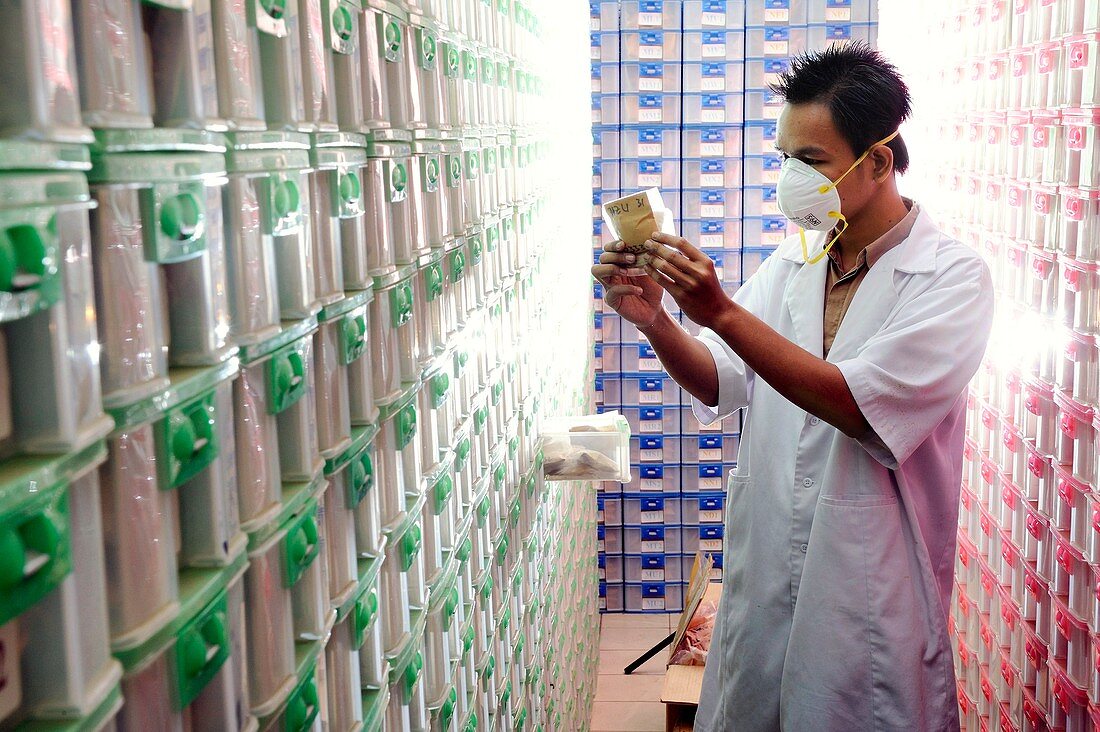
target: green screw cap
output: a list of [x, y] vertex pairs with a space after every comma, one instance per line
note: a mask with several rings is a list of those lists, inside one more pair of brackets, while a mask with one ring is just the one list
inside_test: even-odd
[[404, 191], [407, 185], [408, 179], [407, 170], [403, 164], [397, 163], [392, 167], [390, 179], [391, 179], [391, 185], [395, 191], [400, 192]]
[[181, 193], [166, 200], [161, 207], [160, 218], [161, 230], [169, 238], [176, 241], [188, 241], [195, 238], [201, 230], [204, 213], [202, 205], [194, 194], [188, 193]]
[[449, 693], [440, 710], [441, 725], [443, 729], [449, 728], [457, 705], [457, 692], [453, 687]]
[[465, 254], [460, 250], [456, 250], [451, 256], [451, 283], [457, 283], [463, 278], [466, 262]]
[[0, 588], [9, 589], [18, 586], [24, 577], [24, 569], [26, 562], [26, 551], [22, 541], [17, 531], [10, 527], [0, 530]]
[[416, 434], [417, 422], [417, 418], [415, 406], [411, 404], [399, 412], [397, 416], [397, 449], [402, 450], [408, 446], [411, 441]]
[[[343, 201], [348, 204], [352, 204], [359, 201], [362, 191], [361, 183], [358, 175], [353, 172], [346, 172], [340, 174], [338, 186], [340, 196]], [[340, 8], [346, 12], [345, 8]]]
[[442, 514], [451, 495], [453, 490], [453, 482], [449, 474], [444, 474], [436, 483], [434, 489], [434, 514], [438, 515]]
[[286, 0], [259, 0], [259, 5], [264, 12], [272, 18], [278, 20], [284, 18], [286, 11]]
[[443, 282], [444, 278], [442, 265], [438, 262], [427, 266], [424, 271], [424, 276], [426, 288], [426, 297], [429, 302], [436, 300], [443, 292]]
[[422, 534], [419, 525], [413, 524], [406, 532], [401, 541], [401, 562], [402, 572], [408, 572], [411, 568], [420, 549], [422, 544]]
[[274, 196], [274, 205], [277, 218], [281, 220], [288, 217], [291, 214], [299, 210], [300, 202], [300, 194], [297, 186], [294, 181], [287, 180], [280, 183], [276, 188]]
[[334, 11], [332, 17], [332, 28], [336, 37], [345, 42], [351, 39], [354, 29], [354, 22], [350, 11], [344, 5], [338, 5]]
[[460, 562], [466, 562], [469, 558], [472, 552], [472, 540], [468, 537], [465, 538], [456, 551], [457, 556]]

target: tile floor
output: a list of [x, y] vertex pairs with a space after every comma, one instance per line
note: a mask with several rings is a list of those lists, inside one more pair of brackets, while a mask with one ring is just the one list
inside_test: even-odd
[[664, 650], [629, 676], [623, 674], [624, 668], [675, 629], [680, 615], [606, 614], [602, 616], [597, 689], [591, 723], [591, 732], [662, 732], [665, 728], [665, 710], [660, 698], [668, 652]]

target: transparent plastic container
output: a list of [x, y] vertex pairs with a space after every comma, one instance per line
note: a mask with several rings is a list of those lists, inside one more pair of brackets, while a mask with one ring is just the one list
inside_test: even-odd
[[1061, 202], [1060, 232], [1056, 242], [1057, 250], [1066, 255], [1090, 262], [1100, 261], [1100, 243], [1096, 242], [1100, 234], [1100, 191], [1064, 187], [1059, 190]]
[[414, 118], [412, 96], [413, 91], [411, 62], [412, 56], [411, 49], [406, 47], [410, 44], [408, 15], [396, 7], [391, 6], [381, 15], [382, 33], [380, 43], [383, 58], [382, 71], [388, 94], [388, 118], [395, 129], [412, 130]]
[[382, 649], [388, 654], [400, 645], [401, 641], [408, 636], [410, 628], [408, 587], [401, 566], [401, 560], [397, 551], [387, 551], [381, 568], [379, 591], [380, 611], [377, 622], [381, 626], [382, 636]]
[[[45, 275], [25, 288], [9, 286], [4, 294], [4, 320], [18, 318], [3, 327], [7, 342], [6, 361], [9, 407], [5, 411], [5, 439], [11, 437], [22, 452], [49, 453], [77, 450], [105, 435], [110, 425], [101, 408], [100, 369], [92, 348], [97, 340], [86, 185], [79, 174], [45, 174], [41, 176], [5, 175], [0, 182], [14, 199], [43, 205], [32, 207], [15, 206], [0, 211], [0, 219], [9, 232], [19, 232], [19, 237], [8, 242], [16, 252], [33, 252], [38, 245]], [[15, 277], [31, 278], [31, 274], [16, 268]]]
[[112, 648], [118, 650], [137, 647], [172, 620], [178, 610], [178, 581], [176, 563], [176, 526], [171, 494], [158, 484], [154, 428], [150, 423], [110, 437], [108, 441], [108, 459], [100, 471], [104, 544]]
[[214, 425], [211, 438], [217, 445], [217, 454], [208, 467], [189, 480], [179, 486], [177, 512], [180, 528], [179, 564], [185, 567], [219, 567], [228, 565], [245, 550], [246, 538], [240, 528], [239, 501], [237, 491], [237, 466], [234, 420], [234, 388], [231, 380], [226, 380], [205, 397], [204, 407], [213, 407]]
[[355, 633], [354, 619], [350, 617], [335, 626], [325, 650], [325, 667], [328, 697], [327, 719], [330, 729], [347, 732], [362, 724], [363, 714], [360, 667], [360, 653], [354, 642]]
[[39, 0], [32, 2], [11, 4], [0, 11], [0, 28], [4, 29], [0, 83], [7, 92], [9, 101], [0, 112], [0, 135], [5, 139], [22, 138], [84, 144], [92, 141], [91, 132], [84, 126], [79, 101], [72, 19], [70, 5], [62, 0]]
[[[323, 515], [325, 544], [324, 551], [327, 564], [328, 596], [333, 607], [340, 607], [353, 596], [358, 587], [358, 554], [356, 542], [355, 510], [362, 495], [362, 464], [357, 468], [350, 466], [331, 477], [329, 487], [326, 492]], [[359, 471], [353, 476], [352, 471]]]
[[343, 453], [351, 445], [351, 420], [349, 408], [349, 395], [347, 365], [343, 363], [344, 343], [347, 331], [341, 327], [342, 320], [338, 317], [321, 323], [314, 335], [314, 375], [317, 413], [316, 418], [318, 447], [323, 458], [332, 459]]
[[[331, 305], [344, 297], [345, 281], [344, 249], [361, 249], [365, 243], [365, 212], [360, 171], [366, 161], [364, 150], [355, 148], [313, 148], [314, 169], [309, 175], [310, 196], [313, 208], [310, 219], [311, 226], [313, 285], [317, 300], [323, 305]], [[366, 273], [353, 273], [354, 284], [366, 284]]]
[[383, 687], [389, 671], [388, 664], [383, 648], [382, 635], [383, 623], [380, 618], [378, 578], [375, 578], [357, 602], [354, 618], [358, 635], [363, 639], [359, 652], [359, 667], [362, 686], [366, 689], [379, 689]]
[[1063, 113], [1063, 123], [1066, 128], [1064, 138], [1066, 146], [1064, 183], [1091, 189], [1100, 187], [1100, 111], [1069, 109]]
[[249, 697], [252, 713], [258, 717], [269, 716], [285, 701], [296, 683], [292, 600], [286, 574], [288, 527], [284, 525], [261, 544], [251, 549], [249, 553], [250, 565], [244, 577], [247, 637], [246, 641]]
[[296, 349], [298, 355], [292, 359], [293, 375], [290, 382], [296, 387], [292, 394], [296, 400], [277, 414], [277, 431], [279, 442], [280, 467], [283, 480], [293, 482], [311, 482], [323, 471], [324, 459], [320, 452], [317, 431], [316, 390], [314, 374], [312, 337], [307, 337], [298, 342]]
[[[322, 520], [324, 509], [323, 493], [318, 502], [308, 506], [291, 520], [288, 530], [288, 558], [297, 575], [292, 575], [291, 593], [295, 636], [297, 640], [314, 641], [323, 639], [331, 626], [335, 613], [329, 602], [329, 587], [326, 558], [320, 555], [327, 541]], [[302, 559], [294, 564], [294, 556]]]
[[[692, 93], [741, 93], [745, 87], [745, 63], [737, 61], [718, 61], [714, 62], [691, 63], [683, 65], [683, 76], [682, 87], [685, 92]], [[737, 104], [742, 101], [737, 99]]]
[[22, 708], [33, 716], [83, 716], [92, 712], [116, 685], [122, 670], [110, 653], [107, 589], [104, 576], [104, 552], [100, 508], [100, 486], [98, 470], [91, 468], [73, 479], [68, 486], [68, 501], [71, 532], [73, 570], [61, 585], [20, 617], [23, 652], [21, 656]]
[[371, 354], [373, 361], [373, 388], [375, 404], [382, 405], [390, 403], [400, 394], [403, 379], [399, 338], [399, 331], [403, 328], [411, 329], [413, 298], [410, 272], [406, 277], [375, 290], [375, 296], [370, 307], [370, 339], [374, 345]]
[[683, 101], [682, 117], [684, 124], [694, 125], [699, 124], [720, 124], [729, 125], [740, 124], [744, 121], [745, 109], [742, 93], [731, 93], [715, 94], [686, 94], [682, 97]]
[[388, 526], [400, 518], [406, 507], [406, 496], [419, 495], [421, 467], [420, 441], [416, 439], [417, 423], [417, 413], [413, 394], [383, 409], [379, 433], [375, 443], [376, 450], [378, 485], [381, 489], [382, 526]]
[[[297, 350], [286, 350], [263, 360], [244, 365], [233, 386], [233, 397], [236, 411], [235, 428], [237, 459], [237, 481], [240, 518], [244, 527], [251, 530], [269, 521], [281, 507], [281, 474], [276, 414], [283, 400], [279, 397], [281, 385], [285, 383], [289, 389], [293, 380], [302, 378], [305, 367]], [[302, 373], [296, 374], [296, 363]]]
[[169, 650], [165, 650], [134, 669], [130, 670], [122, 680], [121, 685], [125, 701], [115, 720], [119, 730], [130, 731], [154, 729], [183, 731], [184, 725], [183, 715], [173, 697], [173, 690], [176, 685], [175, 674]]
[[215, 732], [219, 730], [238, 728], [244, 730], [251, 729], [255, 723], [249, 707], [248, 677], [245, 667], [245, 635], [244, 579], [240, 578], [233, 581], [226, 590], [225, 620], [229, 644], [229, 656], [222, 667], [198, 694], [188, 708], [191, 732]]

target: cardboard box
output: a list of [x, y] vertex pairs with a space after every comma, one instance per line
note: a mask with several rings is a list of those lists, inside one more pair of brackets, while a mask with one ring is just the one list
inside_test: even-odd
[[[660, 700], [666, 705], [666, 732], [688, 732], [692, 729], [701, 691], [704, 667], [698, 666], [684, 666], [674, 665], [667, 668]], [[703, 602], [718, 604], [722, 589], [721, 583], [709, 583]]]

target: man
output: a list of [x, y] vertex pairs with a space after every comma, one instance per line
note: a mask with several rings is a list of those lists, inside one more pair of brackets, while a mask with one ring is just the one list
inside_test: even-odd
[[[672, 377], [693, 396], [693, 411], [709, 423], [747, 407], [739, 458], [728, 487], [724, 592], [706, 668], [696, 728], [705, 732], [751, 732], [777, 730], [957, 730], [959, 725], [947, 618], [951, 599], [965, 416], [965, 391], [981, 360], [992, 324], [993, 296], [989, 271], [976, 253], [941, 234], [917, 204], [899, 195], [894, 177], [908, 166], [908, 153], [897, 129], [910, 113], [909, 91], [893, 66], [868, 47], [856, 44], [799, 57], [774, 89], [787, 101], [778, 122], [777, 147], [785, 159], [777, 191], [781, 210], [807, 232], [788, 238], [731, 300], [725, 297], [710, 259], [682, 238], [655, 233], [648, 245], [655, 255], [641, 272], [617, 244], [609, 245], [592, 274], [606, 286], [606, 302], [645, 334]], [[703, 331], [694, 339], [660, 306], [665, 290]]]

